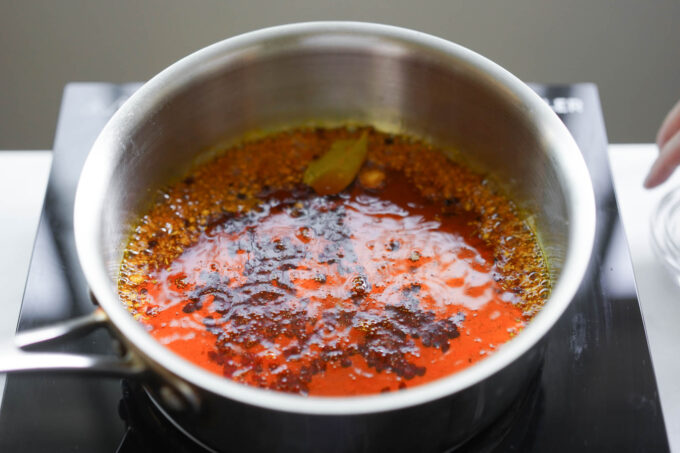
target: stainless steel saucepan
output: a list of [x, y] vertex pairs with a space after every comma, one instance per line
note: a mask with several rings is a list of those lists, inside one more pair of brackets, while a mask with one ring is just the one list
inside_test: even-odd
[[[591, 253], [595, 223], [594, 198], [588, 172], [576, 144], [557, 116], [523, 83], [493, 62], [454, 43], [414, 31], [376, 24], [345, 22], [320, 22], [278, 26], [234, 37], [197, 51], [158, 74], [134, 94], [109, 121], [92, 148], [80, 178], [75, 205], [75, 234], [79, 258], [92, 292], [101, 307], [91, 315], [50, 327], [21, 333], [0, 349], [0, 371], [70, 370], [136, 376], [167, 417], [194, 439], [215, 450], [246, 451], [440, 451], [454, 447], [491, 423], [513, 401], [542, 362], [543, 339], [571, 301], [584, 274]], [[186, 171], [201, 153], [219, 143], [235, 141], [245, 133], [311, 123], [340, 123], [349, 121], [371, 124], [385, 131], [409, 133], [464, 152], [472, 163], [494, 174], [503, 185], [530, 212], [550, 262], [554, 290], [544, 308], [521, 333], [484, 360], [460, 372], [431, 383], [398, 392], [362, 397], [302, 397], [248, 387], [211, 373], [179, 357], [152, 338], [119, 301], [116, 282], [123, 249], [132, 225], [156, 189]], [[106, 325], [127, 352], [119, 357], [97, 357], [24, 351], [26, 346]]]

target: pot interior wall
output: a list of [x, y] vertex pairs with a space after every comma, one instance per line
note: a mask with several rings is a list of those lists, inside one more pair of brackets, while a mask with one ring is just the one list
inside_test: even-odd
[[127, 137], [119, 142], [122, 149], [114, 158], [110, 198], [104, 210], [103, 240], [112, 281], [116, 279], [121, 256], [131, 225], [151, 199], [156, 189], [181, 176], [202, 154], [220, 144], [236, 141], [248, 132], [261, 132], [302, 124], [331, 124], [351, 121], [371, 124], [382, 130], [406, 133], [425, 138], [438, 145], [459, 150], [473, 166], [493, 174], [503, 187], [531, 213], [549, 259], [553, 276], [558, 278], [568, 245], [568, 209], [559, 171], [536, 124], [530, 120], [527, 108], [502, 84], [466, 61], [403, 43], [387, 42], [373, 37], [370, 45], [356, 40], [329, 39], [303, 43], [286, 41], [246, 48], [227, 56], [215, 56], [184, 78], [168, 79], [162, 95], [148, 96], [134, 123], [124, 133]]

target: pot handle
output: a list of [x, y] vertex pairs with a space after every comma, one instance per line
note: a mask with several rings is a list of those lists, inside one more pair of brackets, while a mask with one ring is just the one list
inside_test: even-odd
[[129, 351], [120, 356], [110, 355], [93, 355], [51, 352], [33, 352], [24, 350], [35, 345], [49, 343], [75, 336], [84, 335], [98, 328], [108, 327], [108, 316], [100, 307], [90, 314], [60, 322], [44, 327], [19, 332], [12, 338], [0, 341], [0, 373], [55, 371], [70, 371], [85, 372], [102, 375], [125, 377], [141, 374], [145, 369], [144, 365]]

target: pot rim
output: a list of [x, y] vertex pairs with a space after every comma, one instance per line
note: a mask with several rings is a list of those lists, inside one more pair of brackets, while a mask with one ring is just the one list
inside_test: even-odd
[[[400, 409], [421, 404], [451, 395], [478, 383], [506, 367], [538, 343], [562, 315], [576, 293], [588, 265], [595, 233], [595, 204], [591, 181], [582, 155], [568, 130], [544, 101], [519, 79], [495, 63], [466, 48], [443, 39], [413, 30], [373, 23], [324, 21], [290, 24], [261, 29], [224, 40], [199, 50], [174, 63], [147, 82], [118, 110], [103, 129], [89, 153], [78, 184], [74, 213], [74, 230], [78, 257], [91, 290], [119, 334], [151, 367], [167, 372], [195, 386], [232, 400], [278, 411], [311, 414], [340, 415], [369, 413]], [[470, 66], [503, 86], [526, 111], [549, 144], [545, 150], [560, 169], [561, 186], [565, 188], [570, 222], [569, 243], [581, 245], [569, 248], [559, 280], [553, 289], [547, 303], [519, 335], [499, 347], [495, 353], [465, 369], [443, 378], [402, 391], [375, 395], [339, 397], [298, 396], [251, 387], [214, 374], [180, 357], [154, 339], [130, 314], [119, 300], [116, 285], [112, 282], [100, 238], [103, 228], [103, 202], [113, 170], [115, 151], [135, 127], [137, 121], [162, 106], [164, 99], [196, 77], [218, 69], [235, 56], [255, 49], [262, 52], [271, 41], [291, 40], [297, 44], [307, 45], [320, 37], [342, 38], [365, 45], [375, 40], [417, 48], [439, 58]]]

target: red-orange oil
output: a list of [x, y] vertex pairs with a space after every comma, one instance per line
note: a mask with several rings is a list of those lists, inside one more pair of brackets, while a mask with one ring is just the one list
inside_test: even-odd
[[455, 372], [483, 358], [525, 325], [517, 296], [501, 289], [494, 280], [493, 252], [473, 233], [469, 215], [440, 216], [440, 205], [427, 201], [397, 174], [388, 175], [385, 187], [376, 192], [366, 191], [357, 183], [350, 192], [333, 197], [319, 197], [306, 190], [271, 194], [257, 210], [238, 216], [226, 216], [169, 265], [151, 274], [151, 282], [145, 286], [153, 315], [144, 320], [154, 337], [180, 355], [212, 371], [252, 385], [311, 395], [351, 395], [377, 393], [424, 383]]
[[[482, 175], [448, 159], [440, 150], [408, 137], [384, 134], [371, 128], [293, 129], [239, 145], [196, 169], [183, 180], [162, 190], [157, 201], [135, 226], [122, 261], [119, 283], [121, 300], [158, 341], [185, 358], [213, 372], [245, 384], [306, 395], [354, 395], [393, 391], [428, 382], [462, 369], [484, 358], [521, 330], [542, 305], [550, 290], [548, 271], [535, 236], [513, 204]], [[367, 132], [368, 152], [362, 172], [349, 188], [337, 195], [320, 197], [302, 183], [304, 169], [338, 140], [355, 140]]]

